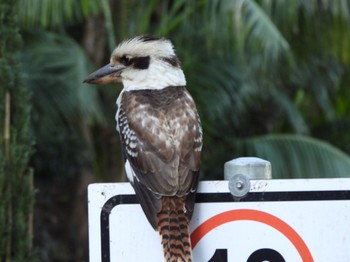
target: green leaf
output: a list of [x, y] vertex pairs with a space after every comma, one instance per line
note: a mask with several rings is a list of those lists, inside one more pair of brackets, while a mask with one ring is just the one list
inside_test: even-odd
[[22, 26], [26, 28], [32, 28], [36, 26], [40, 26], [45, 28], [52, 27], [60, 27], [71, 24], [75, 22], [79, 22], [88, 17], [99, 12], [102, 8], [103, 1], [95, 0], [82, 0], [78, 1], [74, 0], [63, 0], [65, 1], [57, 0], [18, 0], [18, 13], [19, 21]]
[[35, 99], [33, 101], [34, 112], [41, 121], [48, 121], [49, 126], [56, 126], [59, 121], [64, 126], [74, 127], [78, 128], [77, 120], [83, 117], [89, 122], [103, 122], [104, 118], [97, 94], [97, 89], [93, 86], [88, 86], [82, 83], [84, 79], [92, 70], [87, 58], [80, 46], [71, 39], [63, 35], [45, 32], [31, 34], [31, 41], [27, 41], [24, 51], [20, 55], [22, 61], [24, 73], [27, 77], [27, 85], [33, 90]]
[[276, 60], [282, 52], [289, 51], [289, 44], [277, 27], [271, 19], [267, 14], [255, 1], [249, 0], [236, 1], [235, 13], [238, 17], [237, 24], [238, 29], [242, 36], [246, 38], [244, 42], [251, 48], [259, 47], [262, 51], [262, 55], [268, 60]]
[[298, 135], [268, 135], [249, 139], [243, 143], [249, 156], [256, 156], [265, 159], [271, 162], [272, 168], [273, 178], [320, 178], [343, 177], [350, 177], [350, 156], [330, 144], [320, 140], [309, 137]]

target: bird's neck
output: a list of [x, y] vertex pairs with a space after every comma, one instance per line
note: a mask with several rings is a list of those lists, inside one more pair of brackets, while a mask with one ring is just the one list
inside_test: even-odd
[[123, 81], [124, 91], [143, 90], [148, 89], [155, 90], [159, 90], [171, 86], [186, 86], [186, 80], [183, 72], [181, 68], [172, 66], [165, 63], [159, 62], [154, 61], [147, 70], [141, 70], [137, 72], [137, 74], [123, 76]]

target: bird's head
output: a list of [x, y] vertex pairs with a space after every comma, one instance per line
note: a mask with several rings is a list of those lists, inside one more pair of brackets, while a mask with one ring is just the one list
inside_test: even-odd
[[167, 39], [162, 37], [146, 36], [137, 36], [126, 40], [119, 44], [113, 51], [110, 59], [110, 63], [106, 65], [89, 75], [84, 81], [85, 83], [98, 84], [105, 84], [123, 81], [124, 89], [128, 90], [147, 89], [159, 89], [170, 86], [185, 86], [186, 82], [185, 77], [181, 69], [179, 61], [175, 53], [172, 43]]

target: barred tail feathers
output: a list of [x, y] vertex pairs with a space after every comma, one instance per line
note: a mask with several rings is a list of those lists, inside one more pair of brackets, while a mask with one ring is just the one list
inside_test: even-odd
[[189, 231], [189, 219], [185, 211], [185, 198], [173, 196], [174, 197], [162, 197], [162, 208], [158, 215], [158, 230], [160, 234], [164, 253], [165, 261], [170, 262], [191, 262], [191, 247]]

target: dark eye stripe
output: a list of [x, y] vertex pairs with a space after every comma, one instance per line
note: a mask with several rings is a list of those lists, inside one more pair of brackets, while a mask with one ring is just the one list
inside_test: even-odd
[[[142, 69], [147, 69], [149, 68], [150, 60], [150, 56], [140, 57], [133, 57], [126, 55], [122, 55], [124, 56], [120, 57], [120, 63], [121, 63], [126, 66], [134, 65], [133, 66], [134, 68], [144, 70]], [[169, 57], [162, 57], [161, 59], [171, 65], [175, 67], [180, 67], [180, 62], [176, 56], [173, 56]]]
[[148, 56], [144, 56], [146, 57], [136, 57], [131, 59], [131, 63], [132, 63], [134, 68], [139, 69], [148, 69], [150, 62], [150, 57]]

